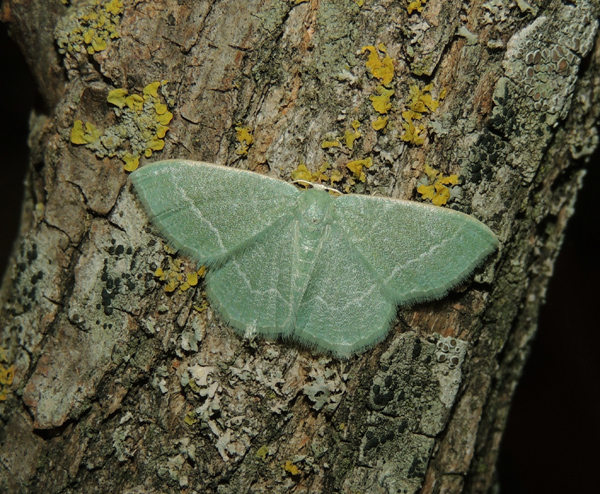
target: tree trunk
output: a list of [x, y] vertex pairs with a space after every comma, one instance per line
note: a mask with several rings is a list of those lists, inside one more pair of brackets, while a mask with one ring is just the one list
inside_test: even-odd
[[[597, 2], [474, 2], [404, 2], [364, 0], [137, 1], [59, 2], [4, 0], [1, 12], [37, 78], [49, 112], [31, 116], [31, 157], [20, 237], [1, 288], [1, 370], [0, 492], [74, 492], [331, 493], [489, 492], [495, 488], [495, 460], [510, 404], [535, 329], [538, 313], [584, 171], [581, 166], [596, 146], [600, 95]], [[446, 206], [474, 215], [498, 234], [502, 246], [469, 283], [439, 301], [401, 309], [386, 340], [348, 361], [325, 357], [284, 341], [245, 340], [220, 321], [207, 304], [201, 285], [190, 287], [182, 276], [194, 272], [194, 264], [163, 247], [130, 186], [124, 166], [174, 157], [220, 163], [291, 180], [292, 172], [330, 183], [343, 191], [424, 200], [417, 188], [437, 180], [426, 165], [446, 175], [460, 175], [461, 183], [451, 188], [437, 181], [440, 191], [452, 192]]]

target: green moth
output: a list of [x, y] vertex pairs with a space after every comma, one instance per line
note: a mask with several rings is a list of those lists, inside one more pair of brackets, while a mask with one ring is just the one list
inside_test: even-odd
[[201, 162], [169, 160], [148, 165], [131, 174], [131, 180], [153, 223], [170, 244], [199, 263], [209, 266], [206, 289], [210, 302], [226, 322], [244, 335], [291, 338], [339, 357], [346, 357], [366, 349], [384, 338], [397, 307], [440, 298], [462, 281], [498, 247], [498, 239], [487, 226], [467, 214], [417, 202], [354, 194], [335, 196], [320, 188], [301, 190], [286, 182], [256, 173]]

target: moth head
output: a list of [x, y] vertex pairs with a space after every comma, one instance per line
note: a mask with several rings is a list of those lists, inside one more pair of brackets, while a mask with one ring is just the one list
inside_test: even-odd
[[330, 221], [330, 209], [333, 197], [326, 192], [322, 190], [314, 188], [308, 190], [303, 193], [299, 209], [298, 210], [303, 227], [312, 232], [320, 232]]

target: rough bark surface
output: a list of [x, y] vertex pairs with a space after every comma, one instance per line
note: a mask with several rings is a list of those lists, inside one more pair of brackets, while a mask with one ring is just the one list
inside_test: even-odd
[[[406, 1], [294, 0], [205, 1], [187, 0], [125, 1], [115, 24], [119, 37], [86, 41], [75, 47], [62, 43], [73, 24], [88, 22], [81, 15], [88, 2], [4, 0], [1, 12], [37, 78], [49, 112], [31, 117], [31, 161], [20, 237], [0, 292], [3, 370], [14, 364], [15, 378], [0, 406], [0, 492], [41, 492], [340, 493], [491, 492], [495, 485], [494, 465], [513, 392], [526, 357], [547, 284], [583, 174], [583, 165], [599, 140], [594, 126], [600, 110], [598, 1], [430, 1], [410, 13]], [[440, 301], [401, 310], [385, 342], [344, 362], [285, 343], [243, 339], [221, 322], [206, 305], [201, 286], [169, 293], [154, 273], [158, 267], [191, 273], [194, 264], [165, 250], [132, 191], [120, 156], [150, 138], [140, 123], [106, 99], [117, 87], [136, 95], [154, 81], [163, 81], [156, 98], [173, 113], [163, 150], [156, 149], [152, 159], [187, 158], [250, 169], [285, 179], [303, 162], [314, 172], [326, 161], [343, 176], [334, 184], [343, 190], [421, 200], [415, 191], [427, 165], [463, 179], [448, 205], [481, 219], [498, 234], [503, 245], [470, 282]], [[388, 126], [376, 131], [371, 124], [379, 115], [371, 102], [379, 83], [367, 66], [362, 46], [382, 44], [395, 66]], [[431, 83], [434, 98], [446, 94], [436, 111], [423, 111], [424, 143], [402, 139], [411, 89]], [[110, 128], [126, 133], [115, 147], [90, 134], [87, 145], [72, 142], [75, 120], [92, 123], [106, 137]], [[352, 146], [322, 147], [322, 143], [353, 129], [357, 119], [361, 135]], [[362, 182], [345, 164], [365, 157], [374, 159]], [[236, 126], [252, 129], [253, 143], [239, 141]], [[96, 7], [107, 10], [119, 3], [106, 0]]]

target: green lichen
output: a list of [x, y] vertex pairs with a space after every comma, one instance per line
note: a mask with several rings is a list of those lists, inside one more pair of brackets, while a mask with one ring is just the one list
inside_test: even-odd
[[[410, 64], [412, 73], [417, 76], [430, 76], [435, 68], [438, 61], [438, 59], [435, 55], [438, 53], [429, 53], [414, 59]], [[411, 46], [409, 52], [410, 57], [415, 57], [416, 55]]]
[[191, 426], [195, 425], [198, 421], [198, 419], [195, 411], [193, 410], [186, 414], [184, 418], [184, 422], [189, 426]]
[[[118, 123], [109, 127], [103, 132], [99, 131], [92, 123], [76, 120], [71, 131], [70, 140], [73, 144], [82, 145], [91, 150], [100, 158], [118, 156], [124, 163], [124, 169], [130, 172], [135, 170], [139, 165], [139, 160], [142, 155], [148, 158], [155, 152], [164, 149], [164, 137], [169, 129], [168, 125], [172, 119], [173, 115], [159, 97], [158, 89], [168, 81], [156, 81], [146, 86], [141, 94], [130, 94], [124, 89], [116, 89], [109, 92], [107, 99], [108, 103], [114, 106]], [[130, 149], [126, 149], [127, 142]]]
[[266, 460], [267, 455], [269, 454], [269, 450], [268, 446], [264, 445], [256, 451], [255, 455], [256, 457], [261, 459], [262, 460]]
[[123, 12], [123, 0], [80, 0], [73, 1], [66, 16], [59, 20], [54, 35], [58, 45], [59, 54], [76, 53], [85, 50], [89, 55], [105, 50], [108, 46], [108, 41], [121, 37], [118, 30]]

